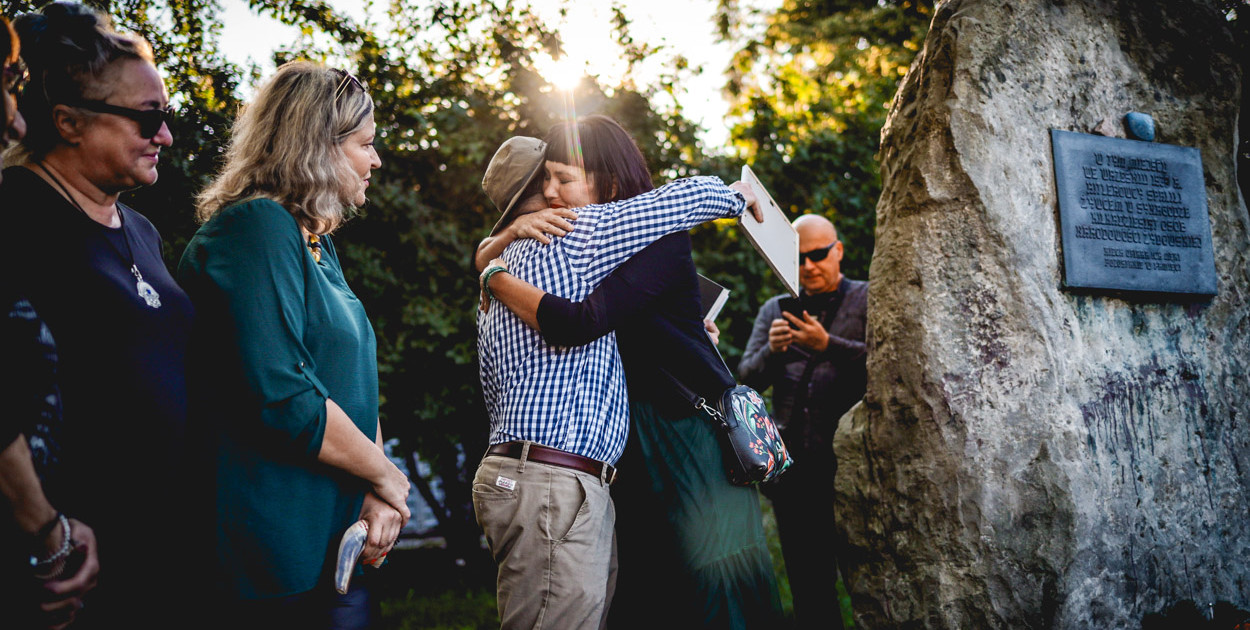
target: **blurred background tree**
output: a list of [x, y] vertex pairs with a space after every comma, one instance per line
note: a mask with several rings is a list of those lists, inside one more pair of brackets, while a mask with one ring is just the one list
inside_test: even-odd
[[[846, 249], [841, 271], [850, 278], [866, 279], [874, 245], [875, 209], [881, 187], [876, 155], [880, 134], [892, 97], [924, 40], [933, 14], [933, 0], [784, 0], [775, 12], [758, 14], [742, 9], [737, 0], [719, 0], [716, 17], [721, 36], [740, 45], [727, 74], [726, 92], [730, 100], [731, 145], [728, 158], [720, 159], [723, 178], [737, 178], [741, 163], [749, 165], [782, 209], [793, 218], [806, 213], [822, 214], [834, 222]], [[760, 303], [784, 290], [752, 250], [741, 246], [736, 231], [722, 225], [696, 232], [697, 262], [704, 274], [737, 291], [719, 322], [724, 334], [722, 350], [732, 367], [740, 357]]]
[[[475, 313], [478, 280], [470, 262], [472, 252], [499, 215], [479, 187], [487, 163], [502, 140], [513, 135], [542, 136], [552, 124], [574, 114], [604, 113], [617, 119], [636, 136], [658, 180], [698, 173], [703, 157], [694, 126], [680, 114], [680, 105], [654, 106], [656, 93], [671, 92], [688, 69], [681, 59], [655, 85], [638, 86], [630, 75], [617, 86], [603, 86], [587, 76], [570, 91], [557, 90], [535, 69], [538, 55], [560, 56], [559, 39], [527, 5], [491, 0], [397, 0], [385, 12], [391, 29], [356, 22], [326, 2], [298, 0], [249, 0], [250, 9], [301, 29], [300, 39], [274, 52], [274, 63], [305, 57], [350, 69], [370, 87], [376, 104], [377, 144], [383, 163], [362, 216], [346, 225], [337, 236], [347, 278], [365, 303], [377, 333], [384, 436], [400, 441], [396, 454], [407, 460], [414, 482], [440, 522], [433, 534], [444, 536], [457, 558], [480, 558], [479, 535], [470, 504], [472, 471], [486, 444], [486, 420], [477, 371]], [[221, 5], [215, 0], [90, 0], [86, 2], [111, 16], [118, 28], [139, 33], [152, 44], [178, 116], [172, 130], [176, 143], [162, 154], [161, 176], [155, 185], [124, 195], [124, 200], [149, 216], [165, 238], [167, 263], [173, 268], [194, 230], [194, 196], [215, 174], [244, 85], [262, 78], [228, 62], [220, 51]], [[613, 13], [616, 37], [632, 66], [656, 51], [633, 40], [630, 21], [618, 4]], [[8, 1], [6, 15], [35, 10], [44, 2]], [[417, 456], [432, 467], [430, 476], [418, 474]], [[441, 482], [443, 493], [433, 492], [433, 479]]]
[[[499, 215], [480, 189], [481, 176], [496, 147], [511, 135], [542, 136], [550, 125], [572, 115], [607, 113], [635, 135], [658, 184], [683, 175], [714, 174], [732, 182], [749, 163], [787, 214], [821, 213], [834, 220], [848, 249], [843, 271], [850, 277], [867, 278], [880, 182], [874, 153], [891, 97], [922, 42], [932, 14], [932, 0], [784, 0], [777, 12], [759, 13], [741, 8], [736, 0], [708, 0], [708, 17], [739, 50], [730, 68], [696, 69], [682, 56], [666, 57], [666, 72], [650, 83], [639, 80], [632, 69], [660, 51], [634, 35], [624, 2], [612, 4], [614, 35], [631, 70], [614, 86], [586, 76], [570, 91], [557, 90], [539, 70], [540, 56], [560, 57], [561, 39], [526, 3], [507, 0], [391, 0], [384, 11], [386, 26], [353, 19], [332, 4], [315, 0], [247, 0], [250, 10], [299, 28], [301, 35], [274, 52], [274, 63], [305, 57], [350, 69], [370, 87], [376, 102], [377, 144], [383, 163], [362, 216], [346, 225], [336, 237], [349, 281], [365, 304], [377, 333], [384, 435], [396, 439], [418, 490], [433, 509], [451, 557], [486, 564], [470, 502], [473, 469], [486, 444], [487, 421], [477, 375], [475, 314], [477, 287], [469, 256]], [[222, 6], [217, 0], [91, 0], [87, 3], [111, 15], [120, 29], [135, 31], [152, 43], [178, 116], [173, 126], [174, 146], [163, 151], [160, 181], [123, 198], [152, 219], [165, 238], [167, 263], [173, 268], [194, 229], [194, 196], [216, 172], [233, 117], [261, 73], [229, 63], [220, 48]], [[720, 318], [723, 354], [734, 369], [760, 303], [784, 289], [730, 221], [695, 229], [696, 259], [702, 272], [734, 291]], [[727, 72], [726, 92], [732, 101], [730, 146], [705, 148], [681, 104], [682, 83], [699, 71]], [[44, 2], [5, 0], [6, 16], [32, 10]]]

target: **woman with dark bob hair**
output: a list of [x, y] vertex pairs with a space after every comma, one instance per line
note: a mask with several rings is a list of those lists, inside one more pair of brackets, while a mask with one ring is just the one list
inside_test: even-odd
[[406, 503], [410, 480], [384, 454], [378, 418], [378, 383], [375, 334], [363, 307], [346, 283], [331, 234], [365, 201], [371, 172], [381, 164], [374, 146], [373, 102], [363, 84], [350, 73], [303, 61], [283, 64], [236, 119], [221, 174], [199, 195], [198, 214], [204, 222], [184, 251], [178, 274], [201, 312], [192, 347], [194, 422], [213, 434], [215, 447], [216, 575], [221, 625], [243, 622], [257, 627], [365, 628], [375, 610], [362, 581], [355, 579], [346, 595], [336, 592], [334, 580], [339, 543], [347, 529], [362, 520], [369, 538], [361, 558], [368, 563], [389, 553], [409, 515]]
[[[80, 601], [75, 628], [125, 624], [129, 627], [168, 626], [182, 564], [154, 568], [153, 559], [178, 553], [187, 519], [184, 508], [186, 391], [184, 357], [193, 315], [190, 301], [168, 272], [161, 255], [162, 241], [151, 221], [118, 200], [123, 192], [155, 183], [160, 151], [172, 143], [168, 98], [148, 44], [137, 36], [115, 32], [107, 18], [80, 4], [54, 3], [15, 19], [30, 83], [20, 95], [19, 108], [27, 124], [25, 138], [7, 153], [0, 193], [8, 226], [19, 236], [7, 245], [17, 265], [6, 272], [11, 283], [42, 320], [50, 334], [44, 360], [55, 364], [54, 380], [31, 385], [60, 393], [43, 411], [43, 429], [27, 435], [40, 466], [42, 491], [58, 512], [38, 530], [40, 539], [63, 541], [49, 558], [63, 558], [62, 566], [36, 567], [36, 573], [63, 577], [92, 564], [91, 549], [79, 545], [91, 536], [87, 522], [99, 540], [99, 586]], [[24, 378], [35, 378], [39, 366], [17, 365]]]
[[[736, 383], [710, 340], [701, 316], [700, 291], [687, 230], [661, 237], [622, 264], [581, 303], [550, 295], [511, 275], [502, 272], [489, 276], [489, 292], [555, 346], [577, 346], [614, 332], [629, 391], [629, 440], [619, 464], [620, 476], [611, 493], [617, 508], [618, 577], [608, 621], [609, 628], [635, 628], [658, 624], [676, 628], [772, 629], [782, 625], [780, 601], [765, 538], [757, 489], [729, 484], [715, 427], [705, 412], [695, 411], [663, 373], [667, 370], [709, 401]], [[634, 141], [615, 121], [603, 116], [590, 116], [573, 123], [557, 125], [548, 134], [542, 191], [550, 208], [566, 209], [621, 200], [652, 190], [649, 171]], [[497, 258], [490, 265], [505, 265]]]
[[[568, 162], [553, 161], [560, 173], [554, 174], [546, 170], [554, 163], [550, 158], [540, 177], [535, 177], [523, 191], [526, 196], [540, 196], [548, 182], [577, 177], [586, 182], [603, 182], [601, 186], [593, 186], [594, 195], [585, 199], [586, 203], [603, 203], [635, 197], [654, 188], [644, 157], [634, 141], [614, 119], [601, 115], [592, 115], [580, 119], [576, 125], [561, 124], [551, 128], [545, 142], [549, 156], [558, 151]], [[526, 212], [516, 212], [517, 204], [500, 218], [489, 236], [480, 243], [474, 258], [475, 265], [480, 272], [513, 241], [523, 238], [533, 238], [545, 243], [572, 230], [577, 215], [572, 206], [557, 202], [547, 207]], [[594, 148], [583, 153], [582, 146]]]

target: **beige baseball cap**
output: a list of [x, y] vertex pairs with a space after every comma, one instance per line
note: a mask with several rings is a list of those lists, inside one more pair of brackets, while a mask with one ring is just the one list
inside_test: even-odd
[[494, 236], [509, 220], [521, 195], [532, 180], [542, 170], [547, 143], [536, 138], [521, 136], [514, 136], [505, 141], [499, 148], [488, 165], [482, 183], [483, 190], [501, 212], [501, 217], [489, 233]]

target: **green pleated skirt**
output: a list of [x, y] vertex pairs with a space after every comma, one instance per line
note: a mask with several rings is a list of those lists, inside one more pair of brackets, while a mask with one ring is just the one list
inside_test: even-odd
[[620, 478], [612, 492], [616, 504], [619, 569], [617, 587], [610, 613], [609, 628], [665, 628], [772, 629], [780, 626], [784, 618], [763, 527], [757, 488], [730, 485], [722, 461], [721, 446], [714, 426], [703, 412], [686, 417], [666, 417], [653, 404], [636, 398], [631, 404], [631, 439], [619, 466]]

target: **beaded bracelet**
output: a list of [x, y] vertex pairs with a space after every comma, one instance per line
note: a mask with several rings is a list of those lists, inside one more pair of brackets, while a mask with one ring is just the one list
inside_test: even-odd
[[493, 265], [484, 270], [481, 275], [480, 280], [481, 289], [489, 298], [493, 300], [493, 294], [489, 288], [489, 282], [491, 277], [498, 272], [502, 272], [509, 273], [506, 267], [499, 265]]
[[62, 529], [63, 537], [60, 547], [48, 557], [41, 560], [35, 555], [30, 555], [30, 562], [32, 569], [41, 574], [49, 573], [48, 568], [54, 567], [69, 555], [72, 547], [70, 526], [68, 520], [62, 513], [58, 512], [56, 518], [45, 527], [40, 529], [40, 540], [50, 534], [53, 524], [59, 524]]

